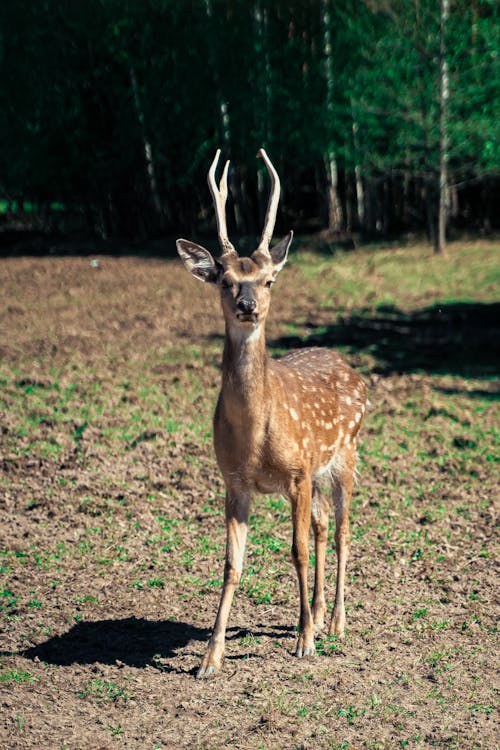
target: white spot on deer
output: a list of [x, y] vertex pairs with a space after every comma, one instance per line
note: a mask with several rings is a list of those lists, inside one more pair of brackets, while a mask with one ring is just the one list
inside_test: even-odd
[[352, 400], [350, 396], [346, 396], [345, 399], [345, 401], [347, 405], [351, 405], [352, 404]]
[[348, 425], [349, 429], [351, 429], [355, 426], [355, 422], [352, 420], [351, 420]]
[[291, 416], [294, 421], [298, 421], [298, 415], [294, 408], [290, 406], [289, 411]]
[[326, 422], [324, 426], [326, 430], [331, 430], [333, 426], [331, 422]]
[[361, 419], [361, 413], [359, 412], [357, 412], [355, 416], [355, 419], [356, 423], [359, 423]]

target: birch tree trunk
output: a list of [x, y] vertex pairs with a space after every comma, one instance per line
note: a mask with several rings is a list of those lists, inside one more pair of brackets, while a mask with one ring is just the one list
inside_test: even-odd
[[449, 13], [449, 0], [440, 0], [440, 103], [439, 170], [439, 201], [438, 230], [436, 236], [435, 253], [444, 255], [446, 247], [446, 232], [448, 209], [448, 200], [447, 177], [449, 141], [448, 125], [449, 76], [446, 45], [446, 30]]
[[[352, 128], [353, 146], [355, 161], [354, 171], [355, 181], [355, 189], [357, 213], [357, 221], [358, 227], [364, 229], [365, 210], [362, 169], [359, 163], [359, 148], [358, 125], [353, 112], [352, 117]], [[351, 102], [351, 111], [353, 111], [352, 100]]]

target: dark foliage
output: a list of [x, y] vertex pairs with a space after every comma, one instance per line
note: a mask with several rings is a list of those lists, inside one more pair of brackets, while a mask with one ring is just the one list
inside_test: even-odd
[[[2, 226], [105, 237], [153, 237], [184, 227], [184, 233], [213, 230], [206, 173], [216, 146], [233, 160], [229, 229], [243, 236], [256, 232], [265, 210], [268, 183], [254, 157], [260, 145], [266, 147], [282, 176], [283, 192], [277, 231], [327, 227], [337, 233], [388, 236], [407, 231], [434, 231], [437, 212], [437, 180], [439, 161], [439, 19], [435, 1], [401, 3], [390, 0], [381, 3], [314, 0], [285, 2], [254, 2], [211, 0], [193, 2], [93, 0], [83, 3], [5, 1], [0, 7], [0, 56], [4, 69], [0, 81], [0, 219]], [[494, 86], [498, 76], [498, 7], [489, 0], [452, 2], [448, 34], [450, 81], [449, 210], [450, 228], [490, 231], [494, 225], [500, 190], [495, 125], [499, 118]]]

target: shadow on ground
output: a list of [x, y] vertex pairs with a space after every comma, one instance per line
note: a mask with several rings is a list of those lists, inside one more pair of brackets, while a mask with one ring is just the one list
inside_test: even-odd
[[282, 349], [293, 349], [308, 346], [347, 347], [352, 354], [364, 352], [374, 357], [373, 371], [384, 375], [417, 371], [444, 374], [457, 374], [467, 377], [490, 377], [498, 375], [500, 362], [500, 303], [487, 304], [458, 302], [446, 304], [440, 304], [407, 313], [395, 307], [379, 307], [376, 311], [362, 310], [340, 318], [332, 307], [332, 325], [320, 326], [306, 321], [304, 327], [308, 332], [303, 336], [295, 334], [281, 337], [270, 342], [271, 347]]
[[[199, 641], [199, 651], [203, 651], [211, 631], [205, 628], [200, 628], [184, 622], [172, 621], [150, 621], [143, 619], [130, 618], [124, 619], [77, 623], [67, 633], [52, 638], [34, 647], [21, 651], [18, 655], [31, 660], [37, 659], [44, 662], [60, 666], [68, 666], [74, 664], [111, 664], [122, 663], [132, 667], [142, 668], [149, 665], [168, 670], [163, 661], [178, 656], [178, 650], [184, 648], [192, 641]], [[251, 632], [252, 637], [267, 636], [274, 639], [291, 638], [296, 634], [294, 628], [285, 626], [275, 626], [267, 628], [258, 624]], [[239, 639], [249, 634], [247, 630], [236, 627], [228, 628], [228, 641]], [[233, 658], [249, 658], [246, 654]]]
[[184, 622], [170, 621], [150, 621], [143, 619], [130, 618], [124, 619], [77, 623], [67, 633], [51, 638], [43, 643], [19, 653], [19, 655], [32, 660], [36, 658], [48, 663], [63, 666], [76, 663], [81, 664], [99, 663], [104, 664], [114, 664], [118, 661], [133, 667], [143, 667], [147, 665], [156, 665], [154, 657], [171, 658], [176, 655], [177, 649], [184, 648], [191, 640], [204, 641], [209, 637], [210, 631], [204, 628], [199, 628]]

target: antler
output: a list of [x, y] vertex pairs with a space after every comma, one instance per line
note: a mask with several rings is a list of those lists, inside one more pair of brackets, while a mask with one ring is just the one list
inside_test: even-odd
[[265, 224], [259, 246], [257, 251], [269, 256], [269, 246], [274, 229], [280, 194], [280, 180], [278, 175], [268, 156], [262, 147], [256, 155], [263, 158], [271, 178], [271, 191], [265, 220]]
[[229, 165], [229, 161], [226, 162], [220, 182], [220, 186], [218, 190], [215, 178], [216, 169], [221, 151], [218, 149], [215, 156], [208, 174], [208, 182], [213, 198], [218, 230], [219, 241], [222, 249], [222, 256], [232, 254], [237, 254], [235, 249], [228, 237], [226, 223], [225, 206], [228, 192], [227, 187], [227, 176]]

